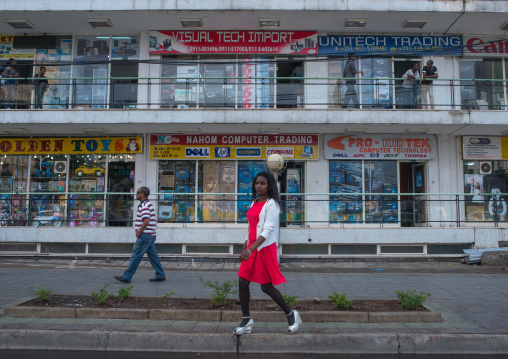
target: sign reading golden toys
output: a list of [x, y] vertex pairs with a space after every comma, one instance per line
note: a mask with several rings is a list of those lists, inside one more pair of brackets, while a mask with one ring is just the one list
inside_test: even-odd
[[232, 134], [190, 135], [167, 135], [151, 134], [150, 139], [150, 158], [157, 159], [229, 159], [262, 160], [273, 154], [280, 154], [284, 159], [307, 160], [318, 160], [319, 136], [315, 134], [279, 134], [275, 135], [257, 134]]
[[112, 137], [110, 138], [35, 138], [31, 139], [23, 138], [6, 138], [0, 139], [0, 154], [104, 154], [127, 153], [142, 153], [142, 137]]

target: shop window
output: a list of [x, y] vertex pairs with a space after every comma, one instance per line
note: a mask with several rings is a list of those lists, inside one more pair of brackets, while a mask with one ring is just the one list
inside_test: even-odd
[[26, 225], [28, 212], [26, 203], [27, 197], [24, 195], [13, 195], [12, 192], [26, 192], [27, 188], [28, 171], [29, 167], [29, 157], [25, 155], [5, 155], [0, 157], [0, 225]]
[[[460, 81], [461, 101], [461, 109], [487, 109], [498, 110], [503, 108], [506, 103], [504, 99], [504, 83], [501, 81]], [[497, 80], [503, 80], [503, 75], [502, 60], [480, 60], [476, 61], [466, 60], [460, 60], [459, 65], [460, 79]]]
[[257, 173], [261, 172], [266, 170], [264, 161], [238, 161], [238, 193], [244, 193], [247, 195], [239, 195], [237, 204], [238, 218], [238, 222], [247, 222], [247, 218], [246, 214], [249, 209], [252, 202], [252, 182]]
[[196, 172], [196, 161], [173, 161], [165, 160], [159, 162], [159, 193], [165, 193], [159, 196], [158, 217], [158, 222], [193, 222], [195, 214], [195, 198], [191, 195], [185, 195], [185, 193], [191, 193], [195, 192]]
[[[199, 172], [199, 179], [198, 184], [199, 192], [206, 193], [235, 193], [235, 161], [200, 161]], [[220, 195], [204, 195], [199, 197], [198, 210], [198, 221], [207, 222], [235, 222], [235, 205], [234, 196]]]
[[396, 195], [389, 195], [392, 193], [398, 193], [397, 178], [397, 161], [365, 161], [364, 165], [365, 179], [365, 193], [379, 193], [379, 195], [367, 195], [365, 198], [365, 214], [367, 223], [379, 222], [388, 223], [398, 223], [398, 199]]
[[161, 87], [161, 102], [160, 106], [163, 108], [184, 108], [195, 107], [198, 101], [198, 84], [197, 80], [198, 74], [198, 65], [199, 61], [197, 57], [180, 56], [180, 57], [163, 58], [161, 77], [170, 77], [170, 79], [163, 79]]
[[346, 61], [344, 60], [337, 61], [328, 61], [328, 77], [332, 79], [328, 81], [328, 100], [329, 108], [341, 108], [343, 97], [345, 94], [345, 89], [346, 87], [342, 80], [338, 82], [338, 78], [343, 77], [343, 71]]
[[131, 226], [134, 213], [134, 194], [135, 164], [133, 156], [129, 155], [114, 155], [109, 157], [108, 162], [108, 178], [107, 191], [112, 194], [108, 196], [107, 205], [107, 226]]
[[[391, 108], [393, 104], [392, 82], [388, 80], [362, 80], [358, 92], [361, 93], [361, 98], [362, 108]], [[392, 63], [390, 58], [366, 58], [360, 60], [361, 64], [361, 69], [365, 74], [361, 77], [370, 78], [387, 78], [391, 77], [392, 71]]]
[[[238, 72], [242, 79], [238, 87], [238, 102], [240, 107], [249, 109], [260, 108], [273, 108], [275, 96], [275, 84], [274, 79], [268, 79], [275, 77], [275, 62], [273, 58], [267, 57], [252, 57], [248, 56], [239, 59], [239, 67]], [[259, 79], [248, 79], [256, 76]]]
[[503, 195], [507, 191], [508, 179], [508, 161], [482, 161], [466, 160], [464, 163], [464, 187], [465, 217], [466, 221], [503, 222], [507, 222], [508, 204], [508, 200], [507, 196]]
[[[236, 84], [237, 68], [236, 61], [230, 61], [223, 63], [218, 63], [217, 59], [209, 58], [201, 59], [199, 69], [200, 77], [204, 77], [202, 89], [202, 96], [200, 96], [200, 106], [205, 107], [218, 107], [222, 108], [229, 107], [235, 107], [236, 101]], [[227, 79], [228, 77], [232, 77], [232, 79]]]
[[33, 155], [32, 160], [30, 174], [30, 192], [63, 192], [65, 191], [67, 159], [67, 155]]
[[362, 161], [329, 161], [329, 193], [334, 193], [335, 195], [330, 196], [330, 221], [335, 223], [338, 222], [349, 222], [354, 223], [363, 221], [363, 204], [361, 195], [352, 195], [355, 193], [362, 193]]

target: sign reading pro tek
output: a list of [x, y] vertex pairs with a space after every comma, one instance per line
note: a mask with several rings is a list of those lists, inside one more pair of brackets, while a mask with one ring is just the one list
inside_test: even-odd
[[419, 135], [415, 136], [382, 134], [362, 135], [330, 134], [325, 134], [325, 159], [365, 159], [392, 160], [397, 159], [402, 160], [406, 159], [413, 160], [427, 160], [435, 158], [435, 137], [431, 135]]

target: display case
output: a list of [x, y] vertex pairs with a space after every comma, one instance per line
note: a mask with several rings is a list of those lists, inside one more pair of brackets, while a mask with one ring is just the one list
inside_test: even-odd
[[195, 211], [195, 200], [193, 195], [185, 195], [185, 193], [193, 193], [195, 190], [195, 161], [159, 161], [159, 192], [165, 194], [159, 195], [158, 202], [158, 218], [159, 222], [190, 222], [194, 221]]
[[363, 222], [363, 208], [361, 195], [352, 195], [355, 193], [362, 193], [362, 165], [361, 161], [329, 161], [329, 192], [337, 195], [330, 196], [330, 220], [332, 223], [343, 222]]

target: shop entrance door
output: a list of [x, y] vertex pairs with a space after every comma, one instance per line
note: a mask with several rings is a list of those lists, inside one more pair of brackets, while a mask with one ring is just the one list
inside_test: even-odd
[[401, 221], [401, 227], [421, 227], [426, 225], [426, 169], [426, 162], [400, 162], [399, 165], [400, 187], [400, 193], [411, 193], [411, 195], [400, 195]]
[[302, 226], [304, 222], [304, 205], [302, 196], [297, 193], [304, 193], [304, 162], [298, 162], [288, 161], [287, 166], [283, 173], [278, 178], [281, 193], [288, 193], [281, 196], [282, 207], [281, 210], [281, 227], [294, 226]]
[[[395, 80], [394, 82], [396, 98], [395, 104], [397, 108], [420, 108], [420, 87], [415, 85], [413, 89], [404, 89], [402, 86], [403, 80]], [[393, 78], [401, 78], [407, 71], [412, 68], [412, 64], [416, 62], [420, 65], [418, 71], [421, 78], [422, 63], [421, 59], [395, 59], [393, 62]]]
[[277, 77], [291, 77], [291, 79], [277, 79], [277, 90], [276, 92], [277, 100], [276, 104], [277, 108], [296, 108], [299, 106], [303, 106], [304, 86], [303, 80], [299, 78], [304, 77], [304, 63], [301, 61], [297, 61], [286, 59], [277, 59]]
[[135, 162], [131, 161], [112, 161], [108, 163], [108, 192], [117, 193], [126, 193], [125, 195], [119, 194], [114, 194], [108, 195], [107, 208], [107, 226], [132, 226], [133, 216], [134, 195], [135, 191], [134, 184]]

